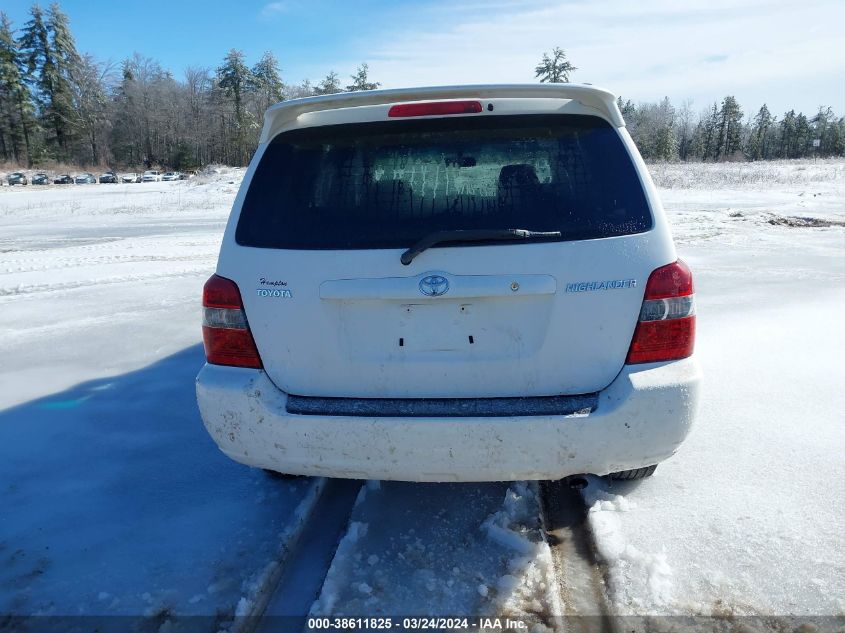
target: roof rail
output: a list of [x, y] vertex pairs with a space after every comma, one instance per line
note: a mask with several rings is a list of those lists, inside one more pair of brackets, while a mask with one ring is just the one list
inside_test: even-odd
[[479, 99], [502, 98], [554, 98], [579, 101], [584, 106], [596, 109], [618, 127], [625, 127], [624, 120], [616, 103], [615, 95], [604, 89], [588, 85], [560, 83], [556, 84], [514, 84], [446, 86], [348, 92], [295, 99], [271, 106], [264, 115], [264, 124], [260, 140], [265, 143], [301, 114], [341, 108], [443, 99], [475, 98]]

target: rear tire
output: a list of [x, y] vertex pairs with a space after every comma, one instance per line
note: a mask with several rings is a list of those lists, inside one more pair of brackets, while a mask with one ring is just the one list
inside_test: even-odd
[[302, 477], [302, 475], [296, 475], [283, 473], [268, 469], [262, 469], [266, 475], [273, 479], [286, 480], [296, 479]]
[[612, 480], [623, 481], [638, 480], [650, 477], [655, 471], [658, 465], [651, 465], [651, 466], [635, 469], [616, 472], [610, 474], [609, 477]]

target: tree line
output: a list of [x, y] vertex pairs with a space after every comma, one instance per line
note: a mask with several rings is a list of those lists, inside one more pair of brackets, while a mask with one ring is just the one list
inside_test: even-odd
[[178, 80], [156, 60], [136, 54], [118, 64], [99, 62], [93, 56], [79, 53], [67, 17], [56, 2], [45, 10], [34, 4], [30, 10], [30, 19], [16, 32], [7, 15], [0, 11], [0, 159], [29, 166], [55, 161], [84, 165], [147, 166], [159, 165], [181, 170], [212, 163], [246, 165], [258, 141], [264, 112], [270, 105], [289, 98], [378, 88], [380, 84], [370, 80], [368, 64], [362, 63], [346, 83], [333, 71], [314, 86], [308, 80], [294, 86], [283, 82], [278, 61], [269, 51], [250, 67], [242, 51], [231, 49], [217, 68], [189, 67]]
[[728, 95], [701, 112], [695, 113], [689, 100], [676, 108], [667, 97], [658, 102], [633, 104], [630, 100], [617, 99], [629, 131], [644, 158], [654, 160], [707, 161], [787, 159], [811, 157], [845, 156], [845, 117], [838, 116], [827, 106], [820, 107], [816, 113], [809, 116], [791, 109], [779, 117], [773, 115], [764, 103], [753, 116], [745, 118], [742, 110], [735, 97]]
[[[175, 169], [189, 169], [212, 163], [246, 165], [258, 141], [264, 112], [270, 105], [290, 98], [379, 88], [380, 84], [371, 80], [367, 63], [362, 63], [346, 83], [333, 70], [315, 85], [306, 80], [298, 84], [284, 83], [277, 58], [267, 51], [251, 66], [241, 51], [232, 48], [217, 67], [189, 67], [179, 79], [153, 59], [136, 54], [118, 64], [105, 63], [78, 51], [67, 17], [56, 2], [45, 10], [33, 4], [28, 21], [17, 31], [7, 16], [0, 11], [0, 160], [28, 166], [43, 165], [53, 161], [83, 165], [109, 165], [117, 167], [164, 166]], [[845, 155], [845, 120], [826, 108], [809, 117], [791, 110], [778, 119], [764, 105], [754, 117], [746, 120], [735, 98], [731, 96], [696, 115], [688, 102], [676, 109], [667, 98], [655, 104], [618, 100], [632, 136], [646, 159], [678, 160], [716, 160], [794, 158], [811, 155], [834, 156]], [[534, 72], [541, 82], [567, 82], [575, 67], [567, 59], [564, 51], [556, 47], [550, 55], [544, 53]], [[821, 147], [813, 149], [812, 139], [820, 139]]]
[[[791, 108], [778, 119], [764, 103], [753, 117], [745, 119], [742, 109], [734, 96], [728, 95], [701, 112], [693, 113], [691, 100], [676, 108], [667, 97], [656, 103], [634, 103], [619, 96], [617, 104], [625, 119], [627, 128], [644, 158], [650, 160], [710, 161], [788, 159], [816, 156], [825, 157], [845, 155], [845, 117], [836, 115], [829, 106], [821, 106], [815, 114], [808, 116]], [[534, 75], [542, 82], [559, 83], [569, 82], [570, 73], [576, 70], [562, 49], [555, 47], [551, 55], [544, 53]]]

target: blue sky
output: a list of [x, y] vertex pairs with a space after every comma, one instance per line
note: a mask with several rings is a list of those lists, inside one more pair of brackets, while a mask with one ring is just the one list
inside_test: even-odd
[[[266, 50], [272, 50], [281, 62], [284, 80], [295, 83], [307, 78], [316, 82], [333, 68], [345, 80], [362, 60], [370, 63], [371, 77], [387, 87], [464, 83], [533, 81], [533, 68], [543, 51], [559, 44], [578, 68], [572, 81], [595, 83], [633, 100], [656, 100], [667, 94], [677, 103], [689, 98], [697, 110], [729, 93], [734, 94], [749, 112], [765, 101], [778, 115], [791, 106], [809, 112], [826, 104], [845, 114], [845, 49], [839, 25], [845, 22], [845, 3], [840, 0], [654, 0], [642, 4], [623, 0], [516, 1], [358, 0], [349, 3], [318, 0], [240, 1], [146, 0], [139, 2], [64, 0], [60, 5], [69, 16], [79, 49], [103, 60], [118, 61], [136, 52], [156, 59], [179, 78], [187, 66], [216, 67], [230, 47], [243, 50], [251, 64]], [[4, 0], [2, 8], [19, 28], [28, 19], [29, 0]]]

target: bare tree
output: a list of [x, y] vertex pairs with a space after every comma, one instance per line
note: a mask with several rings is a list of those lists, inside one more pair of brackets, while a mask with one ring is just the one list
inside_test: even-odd
[[73, 70], [73, 99], [80, 133], [90, 148], [90, 162], [94, 165], [98, 165], [109, 158], [104, 153], [111, 125], [108, 94], [113, 86], [115, 76], [113, 63], [100, 64], [89, 54], [83, 54]]

